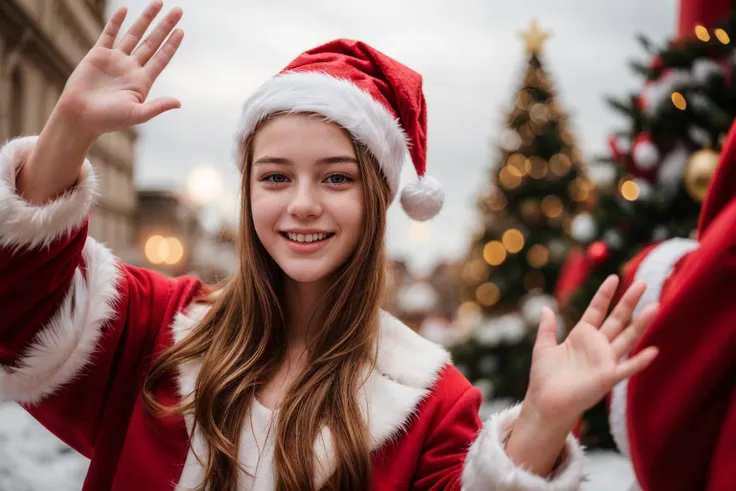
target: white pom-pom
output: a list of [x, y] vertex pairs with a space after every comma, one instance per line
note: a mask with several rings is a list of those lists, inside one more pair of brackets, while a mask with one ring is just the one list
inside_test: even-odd
[[410, 183], [402, 189], [400, 199], [402, 207], [410, 218], [419, 221], [425, 221], [435, 216], [442, 208], [444, 201], [444, 193], [441, 184], [435, 179], [430, 176], [425, 176], [415, 181]]
[[660, 158], [659, 153], [655, 145], [651, 141], [645, 140], [639, 142], [634, 146], [633, 153], [633, 157], [635, 164], [639, 169], [646, 170], [651, 170], [656, 165]]

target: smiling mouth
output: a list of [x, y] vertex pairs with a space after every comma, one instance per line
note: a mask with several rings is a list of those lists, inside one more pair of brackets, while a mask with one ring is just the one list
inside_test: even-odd
[[302, 243], [310, 243], [323, 241], [335, 235], [334, 233], [322, 233], [302, 234], [283, 232], [279, 232], [282, 236], [293, 242]]

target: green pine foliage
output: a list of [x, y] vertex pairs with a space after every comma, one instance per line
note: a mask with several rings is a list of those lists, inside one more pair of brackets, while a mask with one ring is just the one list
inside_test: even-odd
[[453, 358], [471, 381], [481, 388], [486, 399], [522, 400], [527, 387], [532, 348], [538, 324], [537, 315], [542, 304], [551, 306], [553, 291], [561, 265], [571, 241], [566, 233], [572, 216], [589, 203], [591, 187], [584, 174], [567, 119], [557, 103], [553, 89], [538, 54], [530, 51], [525, 73], [506, 118], [506, 127], [500, 136], [495, 165], [490, 169], [488, 190], [478, 200], [480, 223], [460, 273], [464, 317], [475, 324], [474, 334], [469, 340], [452, 348]]

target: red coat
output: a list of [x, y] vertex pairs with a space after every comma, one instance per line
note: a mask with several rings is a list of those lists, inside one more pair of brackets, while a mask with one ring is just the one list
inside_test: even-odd
[[736, 281], [736, 123], [723, 147], [720, 160], [701, 211], [698, 227], [699, 240], [672, 239], [643, 250], [627, 268], [628, 283], [633, 279], [647, 281], [648, 288], [637, 309], [654, 302], [660, 302], [660, 312], [636, 348], [635, 353], [651, 345], [657, 346], [661, 352], [649, 368], [617, 386], [613, 391], [610, 416], [612, 432], [620, 449], [631, 457], [640, 488], [645, 491], [731, 491], [736, 489], [736, 324], [736, 304], [733, 300]]
[[[46, 206], [32, 208], [17, 195], [14, 174], [33, 144], [33, 139], [18, 139], [0, 149], [0, 313], [0, 396], [18, 401], [52, 432], [91, 461], [83, 490], [167, 490], [197, 486], [203, 470], [191, 451], [202, 443], [198, 433], [189, 438], [192, 417], [154, 418], [144, 410], [140, 390], [151, 361], [165, 348], [185, 335], [207, 308], [191, 302], [203, 286], [194, 278], [170, 279], [151, 271], [121, 264], [108, 249], [87, 236], [87, 220], [96, 184], [90, 163], [85, 164], [84, 175], [73, 190]], [[554, 475], [545, 480], [516, 467], [505, 454], [503, 444], [519, 408], [495, 415], [483, 426], [478, 415], [481, 394], [453, 367], [448, 353], [383, 312], [377, 363], [364, 392], [373, 450], [373, 488], [379, 490], [576, 490], [581, 486], [583, 455], [574, 438], [569, 436], [562, 461]], [[189, 363], [159, 385], [156, 396], [169, 404], [188, 396], [196, 378], [197, 363]], [[315, 442], [316, 453], [329, 471], [333, 449], [328, 438]], [[317, 476], [317, 485], [325, 481], [327, 474]]]

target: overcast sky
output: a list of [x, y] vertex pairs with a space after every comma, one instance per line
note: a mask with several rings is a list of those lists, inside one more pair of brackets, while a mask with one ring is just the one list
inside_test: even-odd
[[[182, 6], [185, 38], [179, 52], [154, 87], [152, 96], [170, 95], [181, 99], [182, 107], [142, 126], [137, 152], [136, 180], [139, 185], [184, 188], [189, 171], [207, 162], [223, 173], [232, 196], [239, 177], [232, 158], [232, 137], [244, 98], [267, 78], [273, 76], [302, 51], [340, 36], [362, 40], [423, 74], [428, 110], [428, 172], [443, 182], [447, 198], [443, 212], [429, 224], [430, 240], [417, 244], [409, 238], [410, 223], [397, 202], [390, 209], [388, 246], [392, 255], [407, 259], [417, 271], [425, 271], [438, 259], [459, 257], [466, 251], [475, 221], [474, 197], [487, 186], [487, 169], [496, 157], [493, 143], [503, 127], [504, 117], [525, 68], [526, 56], [520, 34], [535, 16], [544, 30], [551, 31], [543, 59], [562, 106], [568, 113], [583, 154], [589, 157], [604, 150], [607, 133], [624, 122], [604, 104], [603, 95], [622, 95], [642, 84], [627, 68], [628, 60], [644, 56], [634, 37], [643, 32], [661, 44], [675, 31], [676, 0], [620, 0], [613, 2], [579, 0], [375, 0], [366, 3], [340, 0], [286, 0], [269, 2], [250, 0], [168, 0], [164, 7]], [[148, 0], [111, 0], [111, 9], [127, 5], [130, 12], [125, 27], [144, 8]], [[413, 168], [404, 168], [402, 183], [414, 178]]]

